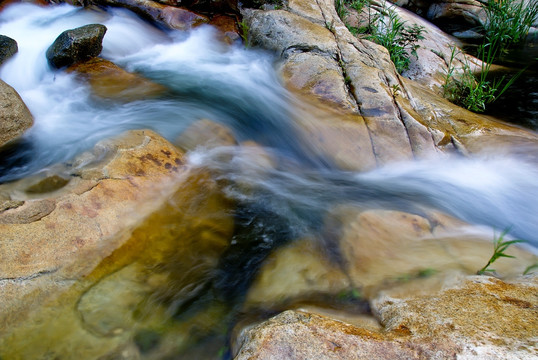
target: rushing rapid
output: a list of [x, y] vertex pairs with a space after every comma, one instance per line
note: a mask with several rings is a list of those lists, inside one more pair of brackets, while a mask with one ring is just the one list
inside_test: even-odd
[[[529, 241], [533, 246], [538, 247], [538, 170], [535, 163], [507, 156], [488, 159], [453, 158], [442, 162], [422, 161], [394, 165], [364, 173], [347, 172], [336, 169], [309, 144], [293, 121], [295, 99], [282, 88], [274, 69], [274, 58], [267, 53], [238, 46], [226, 46], [215, 39], [215, 30], [206, 25], [190, 32], [166, 32], [157, 30], [126, 11], [114, 10], [109, 13], [93, 9], [76, 9], [70, 6], [41, 7], [18, 3], [0, 13], [0, 33], [14, 38], [19, 43], [19, 53], [2, 66], [0, 77], [19, 92], [35, 118], [35, 124], [16, 145], [5, 151], [0, 162], [0, 182], [17, 179], [71, 158], [94, 145], [98, 141], [130, 129], [149, 128], [172, 140], [193, 121], [206, 118], [221, 122], [232, 128], [238, 140], [251, 139], [262, 145], [276, 159], [277, 167], [263, 167], [238, 148], [199, 149], [189, 157], [194, 165], [216, 169], [221, 177], [229, 180], [228, 195], [244, 202], [255, 204], [285, 218], [294, 233], [315, 232], [324, 213], [330, 206], [340, 203], [353, 203], [364, 207], [394, 209], [422, 214], [427, 208], [439, 209], [467, 221], [500, 230], [510, 229], [512, 235]], [[89, 89], [71, 74], [50, 69], [45, 58], [46, 49], [62, 31], [90, 23], [102, 23], [108, 27], [101, 56], [166, 87], [165, 94], [157, 98], [126, 103], [115, 103], [93, 97]]]

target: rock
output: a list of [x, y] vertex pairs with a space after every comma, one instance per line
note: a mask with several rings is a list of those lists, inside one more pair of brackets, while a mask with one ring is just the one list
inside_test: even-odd
[[94, 94], [102, 98], [125, 102], [146, 99], [160, 96], [166, 92], [166, 88], [147, 79], [139, 75], [128, 72], [109, 61], [98, 57], [95, 57], [87, 61], [74, 64], [66, 70], [69, 72], [75, 71], [83, 80], [88, 81]]
[[408, 70], [403, 71], [402, 75], [421, 84], [439, 94], [442, 94], [445, 78], [448, 71], [448, 64], [450, 63], [453, 49], [456, 51], [451, 64], [454, 68], [454, 77], [463, 72], [464, 65], [468, 65], [472, 70], [479, 70], [481, 65], [481, 61], [469, 55], [465, 55], [459, 49], [461, 45], [457, 40], [443, 32], [437, 27], [431, 23], [405, 9], [392, 5], [386, 1], [379, 1], [372, 4], [369, 11], [366, 7], [361, 14], [356, 14], [355, 10], [349, 9], [351, 15], [345, 20], [352, 26], [356, 27], [367, 26], [369, 19], [373, 16], [381, 16], [389, 7], [407, 27], [415, 26], [419, 26], [424, 29], [422, 36], [425, 38], [416, 42], [419, 47], [416, 51], [417, 56], [409, 56], [410, 61]]
[[15, 40], [3, 35], [0, 35], [0, 65], [2, 64], [16, 53], [17, 53], [18, 49], [17, 43]]
[[46, 53], [47, 59], [51, 66], [58, 69], [64, 67], [69, 66], [75, 63], [85, 61], [91, 58], [99, 55], [102, 49], [102, 41], [107, 29], [104, 25], [96, 24], [90, 24], [74, 29], [63, 31], [48, 49]]
[[440, 292], [432, 295], [418, 296], [411, 294], [401, 297], [392, 297], [388, 294], [381, 295], [372, 302], [373, 311], [388, 332], [405, 331], [415, 341], [438, 339], [454, 344], [458, 358], [497, 359], [533, 359], [538, 349], [535, 339], [536, 330], [538, 326], [538, 305], [536, 296], [538, 289], [538, 277], [530, 275], [510, 282], [506, 282], [496, 278], [484, 276], [473, 276], [465, 278], [455, 284], [448, 285]]
[[[376, 165], [416, 158], [430, 158], [453, 152], [465, 154], [482, 151], [485, 144], [503, 144], [507, 147], [517, 148], [519, 142], [534, 143], [538, 138], [531, 132], [505, 125], [490, 118], [465, 111], [431, 92], [428, 88], [439, 92], [443, 72], [450, 58], [452, 40], [438, 29], [430, 26], [432, 35], [422, 49], [424, 62], [418, 60], [407, 75], [420, 82], [422, 86], [397, 74], [386, 49], [369, 41], [352, 36], [337, 14], [332, 1], [290, 2], [287, 10], [247, 10], [243, 12], [244, 20], [250, 28], [249, 37], [252, 43], [275, 52], [281, 56], [281, 70], [286, 86], [293, 92], [309, 98], [308, 103], [323, 102], [323, 106], [336, 107], [340, 114], [332, 119], [345, 118], [346, 122], [334, 121], [329, 127], [327, 119], [321, 119], [328, 113], [311, 109], [306, 112], [313, 121], [297, 119], [303, 126], [306, 121], [307, 132], [313, 135], [311, 141], [321, 145], [320, 151], [348, 169], [361, 170], [372, 166], [371, 153], [375, 158]], [[416, 17], [397, 9], [399, 13], [420, 25], [425, 23]], [[472, 64], [477, 60], [456, 57], [458, 65], [468, 60]], [[430, 45], [439, 49], [435, 54], [428, 49]], [[355, 161], [343, 160], [342, 156], [349, 160], [354, 157]], [[350, 149], [349, 143], [356, 144]]]
[[486, 14], [480, 1], [472, 0], [462, 0], [458, 1], [447, 1], [431, 4], [425, 17], [448, 33], [452, 33], [456, 31], [463, 31], [472, 29], [484, 24], [486, 21]]
[[235, 18], [230, 16], [222, 15], [215, 15], [210, 20], [209, 24], [217, 28], [220, 38], [227, 43], [230, 44], [241, 39], [240, 33]]
[[225, 126], [207, 119], [202, 119], [195, 122], [184, 130], [175, 140], [173, 144], [186, 151], [191, 151], [200, 146], [209, 149], [221, 146], [232, 146], [237, 145], [237, 142], [231, 129], [230, 129]]
[[357, 326], [304, 311], [286, 311], [259, 324], [236, 329], [238, 334], [232, 347], [236, 360], [249, 359], [308, 359], [312, 358], [335, 359], [360, 359], [364, 358], [383, 359], [403, 358], [408, 359], [440, 359], [457, 358], [480, 359], [534, 359], [537, 350], [535, 335], [538, 324], [538, 302], [536, 295], [538, 288], [538, 278], [534, 276], [521, 277], [511, 282], [483, 276], [472, 276], [450, 285], [432, 295], [409, 293], [402, 297], [394, 298], [387, 294], [380, 296], [372, 302], [373, 312], [384, 327], [381, 331]]
[[238, 12], [238, 7], [237, 0], [214, 0], [210, 1], [204, 0], [158, 0], [159, 3], [171, 6], [181, 6], [185, 8], [194, 10], [203, 14], [209, 15], [220, 14], [227, 14], [231, 13], [233, 14]]
[[337, 51], [337, 46], [331, 33], [326, 27], [315, 24], [300, 16], [281, 10], [275, 10], [271, 11], [249, 11], [244, 14], [249, 30], [248, 34], [252, 45], [260, 45], [267, 49], [275, 51], [281, 56], [285, 57], [291, 54], [299, 52], [312, 52], [335, 58]]
[[[234, 228], [228, 202], [223, 196], [218, 185], [203, 171], [192, 171], [185, 167], [182, 153], [152, 131], [139, 130], [130, 132], [119, 138], [102, 141], [90, 152], [72, 161], [64, 171], [70, 173], [69, 182], [62, 187], [46, 194], [26, 194], [24, 190], [39, 182], [28, 179], [3, 185], [0, 191], [13, 199], [2, 207], [1, 219], [9, 219], [0, 224], [0, 255], [3, 259], [0, 268], [0, 350], [1, 358], [35, 358], [51, 349], [59, 357], [99, 358], [131, 346], [134, 335], [144, 329], [159, 332], [163, 351], [177, 351], [177, 347], [188, 344], [193, 329], [217, 329], [218, 323], [205, 328], [211, 317], [218, 322], [227, 314], [218, 307], [208, 310], [210, 318], [201, 315], [185, 322], [170, 321], [170, 314], [180, 305], [198, 293], [229, 243]], [[69, 345], [64, 347], [65, 336], [70, 338]]]
[[309, 238], [295, 240], [291, 243], [272, 252], [262, 266], [247, 295], [244, 307], [246, 309], [259, 307], [264, 308], [276, 307], [303, 300], [309, 300], [316, 294], [331, 294], [335, 296], [349, 289], [351, 285], [349, 280], [336, 263], [332, 263], [328, 258], [329, 254], [320, 244]]
[[170, 29], [187, 30], [210, 21], [207, 17], [182, 8], [164, 5], [154, 1], [148, 0], [92, 0], [92, 2], [98, 5], [107, 6], [124, 7], [153, 22], [160, 26], [163, 26]]
[[[356, 286], [363, 289], [363, 294], [368, 298], [374, 297], [380, 290], [413, 280], [434, 277], [433, 282], [442, 281], [446, 275], [454, 273], [474, 274], [486, 264], [492, 254], [493, 249], [492, 240], [494, 235], [439, 213], [428, 214], [428, 218], [398, 211], [380, 210], [364, 210], [349, 207], [337, 209], [331, 214], [344, 225], [341, 231], [340, 251], [344, 258], [348, 274]], [[522, 274], [525, 268], [538, 260], [535, 254], [513, 245], [508, 251], [519, 260], [502, 259], [496, 260], [495, 267], [499, 274], [508, 277]]]
[[393, 359], [397, 358], [410, 359], [437, 358], [449, 358], [454, 355], [453, 344], [439, 341], [433, 341], [429, 344], [419, 344], [400, 340], [389, 335], [384, 335], [339, 321], [315, 314], [298, 311], [286, 311], [256, 326], [243, 329], [238, 337], [234, 348], [235, 360], [252, 359], [312, 359], [316, 358], [331, 359]]
[[2, 114], [2, 118], [0, 122], [0, 146], [17, 137], [33, 125], [33, 118], [30, 112], [19, 95], [11, 86], [0, 80], [0, 109]]

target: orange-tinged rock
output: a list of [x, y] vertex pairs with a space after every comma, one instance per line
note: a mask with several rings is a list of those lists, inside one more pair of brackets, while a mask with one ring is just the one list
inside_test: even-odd
[[68, 71], [78, 73], [84, 79], [88, 81], [94, 94], [103, 98], [127, 102], [161, 96], [167, 89], [163, 86], [155, 83], [138, 75], [126, 71], [109, 61], [101, 58], [94, 58], [85, 62], [76, 64], [68, 68]]
[[218, 31], [221, 39], [229, 44], [233, 43], [241, 38], [239, 29], [235, 17], [224, 15], [216, 15], [209, 20], [209, 24], [215, 27]]
[[[511, 283], [485, 276], [471, 276], [459, 280], [432, 294], [424, 294], [408, 292], [403, 295], [393, 296], [399, 289], [392, 290], [372, 302], [373, 312], [384, 328], [356, 326], [313, 313], [301, 311], [286, 311], [266, 321], [239, 329], [232, 348], [236, 360], [249, 359], [396, 359], [450, 359], [454, 358], [477, 359], [534, 359], [537, 351], [536, 334], [538, 327], [538, 281], [536, 276], [520, 277]], [[346, 313], [341, 313], [338, 318], [344, 318]]]
[[[87, 164], [76, 171], [64, 186], [51, 192], [23, 195], [30, 182], [22, 181], [5, 189], [8, 195], [20, 198], [4, 207], [0, 217], [10, 219], [9, 223], [0, 221], [0, 254], [1, 258], [0, 278], [0, 354], [2, 358], [18, 359], [35, 358], [48, 351], [62, 358], [98, 358], [127, 348], [137, 350], [132, 338], [138, 331], [148, 329], [175, 340], [162, 351], [175, 351], [191, 341], [193, 328], [202, 329], [210, 322], [206, 315], [184, 322], [170, 320], [174, 309], [195, 295], [207, 281], [221, 254], [228, 246], [233, 230], [233, 221], [230, 215], [230, 203], [223, 195], [218, 184], [206, 172], [191, 170], [183, 164], [183, 154], [172, 145], [151, 131], [132, 131], [119, 138], [101, 141], [91, 153], [83, 154], [71, 164], [76, 168], [80, 162]], [[216, 308], [208, 312], [216, 322], [226, 314]], [[217, 324], [203, 330], [208, 332]]]

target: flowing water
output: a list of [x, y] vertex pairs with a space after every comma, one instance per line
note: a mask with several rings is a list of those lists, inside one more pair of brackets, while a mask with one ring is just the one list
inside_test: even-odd
[[[296, 110], [296, 100], [282, 86], [274, 69], [275, 61], [272, 55], [258, 50], [248, 50], [240, 45], [228, 46], [215, 39], [215, 31], [207, 25], [188, 32], [167, 32], [156, 29], [126, 11], [117, 9], [108, 11], [79, 9], [68, 6], [40, 7], [24, 3], [10, 6], [0, 14], [0, 33], [17, 39], [19, 53], [1, 67], [0, 77], [17, 90], [35, 117], [35, 124], [15, 146], [4, 152], [0, 164], [0, 182], [11, 181], [40, 171], [89, 149], [101, 139], [119, 134], [128, 129], [152, 129], [172, 141], [187, 127], [199, 119], [212, 119], [230, 127], [239, 141], [254, 140], [279, 164], [274, 167], [264, 166], [236, 146], [195, 150], [188, 157], [193, 167], [213, 169], [226, 184], [225, 194], [241, 204], [235, 218], [249, 237], [272, 238], [259, 242], [250, 250], [241, 249], [244, 259], [228, 252], [228, 262], [235, 262], [233, 271], [225, 271], [215, 285], [227, 298], [241, 297], [261, 263], [274, 248], [293, 239], [319, 233], [328, 210], [340, 204], [352, 204], [365, 208], [398, 210], [425, 215], [429, 209], [437, 209], [470, 223], [498, 230], [509, 229], [511, 235], [527, 240], [532, 247], [538, 247], [538, 168], [535, 161], [503, 155], [469, 159], [455, 157], [439, 161], [420, 161], [396, 164], [367, 172], [357, 173], [339, 170], [314, 147], [292, 120], [298, 116], [309, 116]], [[166, 93], [158, 98], [121, 103], [96, 98], [74, 75], [50, 69], [45, 58], [46, 49], [62, 31], [90, 23], [101, 23], [107, 26], [102, 56], [127, 69], [138, 73], [166, 87]]]

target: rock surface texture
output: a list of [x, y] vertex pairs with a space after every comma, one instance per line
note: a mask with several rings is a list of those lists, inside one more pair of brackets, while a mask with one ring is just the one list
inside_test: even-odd
[[18, 46], [16, 41], [6, 36], [0, 35], [0, 65], [4, 63], [4, 62], [15, 54], [18, 50]]
[[513, 282], [505, 282], [491, 277], [476, 276], [461, 279], [459, 283], [450, 285], [434, 295], [413, 295], [409, 293], [402, 298], [394, 298], [386, 294], [373, 301], [373, 312], [384, 327], [382, 331], [374, 331], [304, 311], [286, 311], [260, 324], [245, 328], [239, 335], [234, 350], [235, 360], [252, 359], [310, 359], [314, 358], [333, 359], [448, 359], [456, 358], [475, 359], [533, 359], [538, 349], [536, 343], [536, 330], [538, 326], [538, 301], [537, 297], [538, 285], [536, 276], [519, 279]]
[[[90, 152], [80, 155], [63, 175], [63, 181], [40, 177], [2, 185], [0, 191], [3, 197], [0, 215], [0, 255], [3, 260], [0, 267], [0, 296], [3, 310], [0, 315], [0, 357], [12, 359], [37, 358], [48, 351], [62, 358], [98, 358], [133, 345], [132, 340], [138, 330], [158, 328], [169, 319], [168, 308], [180, 305], [179, 299], [188, 299], [204, 281], [204, 277], [218, 263], [218, 257], [228, 245], [234, 225], [227, 210], [229, 203], [223, 199], [216, 184], [206, 173], [189, 171], [184, 164], [184, 157], [175, 147], [151, 131], [131, 131], [120, 138], [102, 141]], [[170, 331], [177, 346], [181, 336], [188, 339], [189, 325], [172, 325]], [[138, 311], [152, 313], [148, 321], [141, 321]], [[69, 346], [63, 346], [65, 337], [70, 337]], [[32, 338], [32, 347], [26, 346], [28, 338]], [[157, 269], [148, 274], [149, 267]], [[151, 310], [145, 304], [151, 304]]]
[[64, 31], [54, 42], [48, 49], [46, 53], [47, 59], [50, 65], [55, 68], [60, 68], [69, 66], [75, 63], [85, 61], [91, 58], [99, 55], [102, 50], [102, 41], [107, 29], [104, 25], [96, 24], [90, 24], [78, 28]]
[[[353, 141], [360, 150], [357, 154], [363, 160], [362, 164], [343, 163], [343, 167], [362, 169], [370, 167], [373, 163], [380, 165], [396, 161], [435, 156], [449, 152], [474, 152], [482, 149], [477, 143], [483, 144], [504, 138], [520, 138], [523, 142], [536, 143], [537, 135], [464, 110], [454, 105], [437, 95], [397, 74], [386, 49], [371, 42], [351, 35], [336, 13], [333, 3], [328, 0], [314, 1], [290, 1], [286, 10], [244, 10], [244, 18], [249, 28], [249, 38], [252, 44], [275, 51], [282, 59], [281, 72], [288, 88], [296, 92], [309, 95], [340, 109], [339, 113], [346, 113], [346, 122], [340, 123], [347, 128], [341, 131], [353, 137]], [[344, 146], [350, 142], [340, 140], [341, 136], [335, 135], [325, 149], [333, 155], [344, 152]], [[430, 71], [429, 80], [437, 78], [441, 68]], [[444, 54], [449, 50], [449, 41], [444, 46]], [[430, 81], [424, 77], [423, 82]]]
[[0, 146], [22, 134], [22, 133], [33, 125], [33, 118], [30, 112], [19, 95], [11, 86], [0, 80], [0, 110], [2, 115], [0, 119]]

